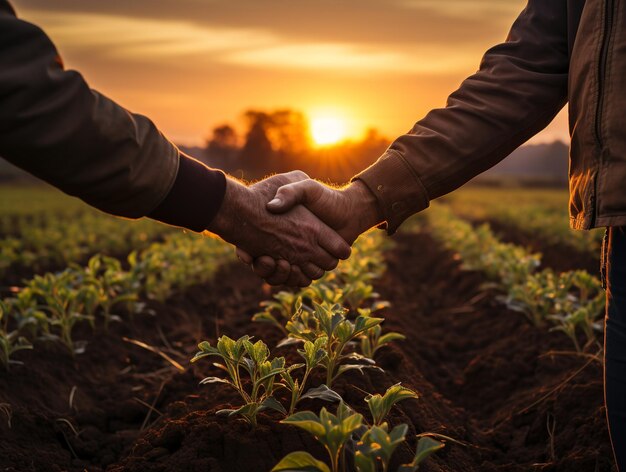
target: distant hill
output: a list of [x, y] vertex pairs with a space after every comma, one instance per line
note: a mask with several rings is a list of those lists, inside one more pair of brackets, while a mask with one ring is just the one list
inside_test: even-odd
[[484, 179], [494, 180], [500, 177], [557, 182], [566, 182], [568, 178], [569, 154], [569, 146], [559, 140], [549, 144], [526, 145], [519, 148], [504, 160], [477, 178], [477, 182]]

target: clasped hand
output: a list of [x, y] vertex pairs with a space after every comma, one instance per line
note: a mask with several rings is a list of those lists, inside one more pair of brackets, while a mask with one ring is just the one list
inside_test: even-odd
[[228, 180], [225, 198], [221, 209], [209, 229], [237, 247], [237, 254], [242, 261], [253, 266], [254, 271], [270, 285], [306, 286], [337, 266], [338, 260], [349, 258], [351, 250], [350, 246], [360, 234], [381, 221], [376, 199], [363, 183], [357, 181], [342, 189], [333, 188], [311, 179], [300, 170], [288, 173], [275, 175], [248, 187], [233, 179]]

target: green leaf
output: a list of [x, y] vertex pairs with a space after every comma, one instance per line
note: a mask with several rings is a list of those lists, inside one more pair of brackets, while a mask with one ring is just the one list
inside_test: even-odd
[[256, 314], [252, 316], [252, 321], [259, 322], [265, 322], [278, 325], [280, 324], [278, 321], [271, 313], [267, 312], [261, 312]]
[[355, 337], [354, 326], [347, 320], [343, 320], [337, 327], [335, 331], [335, 335], [342, 343], [346, 343]]
[[401, 340], [405, 340], [406, 336], [402, 334], [395, 332], [390, 332], [381, 336], [378, 341], [378, 345], [381, 346], [389, 343], [395, 341]]
[[287, 416], [287, 412], [280, 402], [273, 397], [267, 397], [261, 404], [261, 409], [269, 409], [280, 412], [282, 414]]
[[326, 430], [321, 422], [319, 417], [312, 412], [308, 411], [305, 411], [296, 413], [281, 421], [281, 423], [292, 425], [296, 426], [308, 432], [317, 438], [321, 438], [326, 434]]
[[297, 338], [292, 337], [288, 337], [283, 339], [276, 345], [277, 348], [298, 344], [302, 342], [302, 340]]
[[329, 467], [324, 463], [317, 460], [307, 452], [300, 451], [287, 454], [270, 472], [330, 472]]
[[355, 454], [354, 459], [356, 470], [358, 472], [376, 472], [376, 462], [372, 459], [358, 450]]
[[265, 343], [260, 340], [253, 344], [249, 340], [244, 340], [243, 344], [247, 353], [257, 365], [258, 365], [266, 361], [269, 356], [269, 349]]
[[261, 376], [259, 378], [256, 383], [260, 383], [285, 371], [285, 369], [283, 368], [279, 368], [277, 369], [272, 369], [265, 373]]
[[211, 346], [209, 342], [204, 341], [198, 344], [199, 352], [197, 352], [191, 360], [191, 362], [195, 362], [203, 358], [214, 355], [222, 355], [216, 348]]
[[256, 415], [259, 410], [260, 406], [258, 403], [253, 402], [244, 405], [237, 409], [225, 409], [217, 411], [215, 415], [222, 416], [226, 415], [229, 416], [240, 415], [242, 416], [251, 423], [255, 425], [256, 419]]
[[356, 335], [360, 334], [365, 331], [377, 325], [381, 324], [385, 320], [382, 318], [378, 318], [366, 316], [360, 316], [355, 319], [354, 334]]
[[207, 377], [200, 381], [201, 385], [217, 383], [222, 383], [231, 385], [233, 384], [229, 380], [217, 377]]
[[411, 463], [402, 465], [398, 468], [398, 472], [414, 472], [418, 470], [419, 464], [432, 454], [445, 447], [445, 444], [426, 436], [419, 439], [415, 456]]
[[343, 364], [345, 365], [340, 365], [335, 376], [334, 376], [333, 380], [337, 378], [347, 371], [352, 370], [358, 370], [362, 374], [364, 373], [364, 369], [375, 369], [380, 371], [384, 371], [380, 367], [372, 365], [352, 364]]
[[411, 398], [418, 398], [418, 395], [414, 391], [402, 386], [399, 383], [388, 388], [384, 395], [377, 394], [369, 396], [365, 400], [368, 404], [375, 425], [381, 424], [393, 406], [400, 401]]
[[426, 436], [419, 439], [417, 447], [416, 455], [413, 462], [414, 464], [418, 464], [435, 452], [445, 447], [446, 444]]
[[363, 419], [362, 415], [356, 413], [349, 416], [341, 422], [341, 426], [344, 434], [350, 434], [361, 426]]
[[336, 392], [328, 387], [324, 384], [317, 387], [309, 389], [306, 393], [301, 396], [300, 399], [317, 399], [331, 402], [338, 401], [342, 401], [342, 397]]

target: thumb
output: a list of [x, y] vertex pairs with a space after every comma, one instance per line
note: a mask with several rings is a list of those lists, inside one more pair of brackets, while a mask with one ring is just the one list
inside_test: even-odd
[[305, 204], [317, 199], [322, 189], [322, 185], [310, 179], [281, 186], [277, 191], [274, 198], [266, 205], [268, 210], [273, 213], [284, 213], [290, 210], [299, 204]]

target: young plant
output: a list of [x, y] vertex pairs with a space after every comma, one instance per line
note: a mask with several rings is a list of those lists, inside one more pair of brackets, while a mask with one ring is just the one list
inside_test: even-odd
[[[104, 322], [105, 329], [107, 329], [111, 321], [121, 321], [121, 318], [113, 313], [114, 308], [121, 304], [125, 304], [127, 308], [133, 307], [137, 302], [139, 294], [139, 285], [137, 279], [133, 278], [131, 273], [122, 270], [121, 262], [117, 259], [101, 255], [96, 255], [89, 260], [86, 271], [91, 283], [98, 288], [98, 296]], [[132, 316], [135, 310], [129, 308], [128, 312]]]
[[[397, 447], [405, 441], [408, 427], [405, 423], [395, 427], [389, 432], [387, 422], [368, 429], [357, 444], [354, 460], [356, 472], [377, 472], [381, 468], [383, 472], [388, 472], [390, 468], [390, 461]], [[399, 472], [414, 472], [418, 470], [419, 464], [429, 456], [444, 447], [444, 444], [429, 437], [423, 437], [418, 440], [416, 452], [413, 460], [409, 463], [401, 465], [395, 470]]]
[[42, 310], [47, 312], [50, 326], [58, 328], [61, 342], [66, 346], [72, 355], [83, 352], [84, 348], [84, 343], [75, 343], [72, 338], [72, 332], [76, 324], [87, 320], [93, 328], [95, 319], [95, 313], [99, 300], [97, 286], [84, 278], [82, 274], [71, 269], [67, 269], [59, 274], [48, 273], [42, 276], [36, 276], [27, 287], [32, 290], [38, 298], [42, 299]]
[[[299, 451], [288, 454], [270, 472], [337, 472], [346, 470], [348, 463], [347, 453], [354, 453], [353, 461], [356, 472], [377, 472], [380, 468], [384, 472], [388, 472], [391, 459], [397, 447], [405, 441], [408, 428], [406, 424], [398, 425], [390, 431], [387, 422], [382, 422], [369, 428], [364, 426], [362, 416], [352, 411], [341, 402], [336, 416], [329, 413], [324, 407], [318, 416], [311, 412], [301, 412], [284, 419], [282, 423], [295, 425], [312, 434], [326, 449], [330, 458], [331, 468], [305, 451]], [[419, 439], [413, 461], [398, 467], [397, 472], [417, 472], [420, 463], [433, 453], [444, 447], [444, 444], [429, 437], [425, 436]], [[370, 405], [370, 410], [374, 409], [379, 414], [390, 409], [394, 403], [406, 398], [416, 398], [415, 393], [398, 385], [389, 388], [385, 395], [372, 396], [382, 400], [375, 406]], [[382, 403], [388, 404], [382, 407]]]
[[[212, 364], [228, 373], [228, 378], [214, 377], [207, 377], [201, 381], [201, 384], [223, 383], [232, 386], [239, 394], [244, 403], [241, 407], [234, 409], [221, 410], [216, 413], [220, 415], [240, 415], [253, 426], [257, 426], [257, 416], [260, 411], [271, 409], [287, 414], [286, 410], [273, 396], [276, 385], [276, 377], [300, 366], [293, 366], [289, 369], [285, 369], [285, 359], [282, 357], [269, 360], [270, 351], [263, 341], [252, 343], [249, 336], [244, 336], [236, 341], [226, 336], [221, 336], [218, 340], [216, 347], [211, 346], [208, 342], [204, 341], [198, 345], [200, 351], [191, 359], [191, 363], [206, 357], [214, 356], [222, 359], [223, 363]], [[245, 388], [242, 379], [242, 369], [249, 375], [251, 385], [250, 392]]]
[[345, 463], [340, 462], [345, 445], [352, 437], [353, 433], [361, 427], [363, 422], [363, 416], [353, 412], [341, 402], [338, 408], [337, 415], [333, 415], [323, 407], [319, 415], [309, 411], [300, 412], [290, 416], [281, 422], [282, 423], [296, 426], [312, 434], [325, 448], [330, 458], [331, 468], [322, 462], [317, 460], [308, 453], [302, 451], [291, 453], [284, 458], [273, 468], [271, 472], [302, 471], [337, 472], [341, 471], [340, 466], [345, 467]]
[[320, 337], [313, 342], [305, 340], [303, 348], [297, 351], [304, 360], [304, 364], [298, 364], [292, 367], [293, 370], [304, 366], [305, 370], [301, 380], [294, 379], [290, 371], [286, 371], [280, 374], [283, 380], [282, 385], [291, 392], [291, 401], [289, 411], [289, 415], [293, 414], [298, 403], [304, 399], [319, 399], [327, 401], [341, 401], [341, 396], [323, 384], [304, 393], [310, 373], [317, 367], [322, 365], [327, 352], [324, 349], [326, 342], [326, 337]]
[[49, 320], [47, 314], [43, 311], [42, 307], [39, 303], [35, 294], [30, 288], [26, 287], [17, 293], [15, 297], [4, 299], [5, 313], [10, 313], [12, 318], [15, 322], [19, 332], [24, 333], [31, 339], [35, 339], [40, 336], [49, 333]]
[[[373, 359], [377, 351], [384, 346], [396, 341], [407, 339], [403, 334], [395, 332], [391, 332], [383, 334], [381, 325], [377, 325], [364, 332], [360, 337], [360, 346], [361, 354], [367, 358]], [[371, 316], [371, 311], [368, 309], [359, 309], [359, 314], [363, 316]]]
[[7, 372], [12, 364], [19, 364], [19, 362], [10, 358], [18, 351], [28, 349], [32, 349], [32, 346], [27, 339], [19, 335], [19, 331], [15, 330], [9, 331], [8, 323], [9, 321], [9, 314], [7, 310], [7, 305], [2, 301], [0, 301], [0, 363]]
[[361, 371], [373, 365], [355, 364], [342, 364], [347, 360], [357, 360], [373, 362], [356, 353], [343, 354], [346, 347], [369, 329], [382, 323], [383, 319], [359, 315], [353, 322], [345, 318], [346, 310], [339, 305], [315, 304], [314, 312], [310, 314], [302, 311], [287, 324], [287, 330], [291, 338], [299, 339], [312, 342], [321, 337], [325, 338], [325, 348], [326, 355], [322, 361], [326, 371], [326, 386], [331, 389], [333, 381], [347, 371], [356, 369]]
[[393, 406], [402, 400], [411, 399], [418, 399], [418, 394], [398, 383], [388, 388], [384, 395], [376, 394], [372, 395], [368, 395], [365, 399], [368, 405], [373, 421], [374, 425], [381, 425]]
[[289, 335], [284, 326], [285, 323], [291, 319], [294, 313], [298, 313], [303, 308], [302, 298], [299, 294], [295, 294], [290, 292], [282, 291], [274, 295], [273, 300], [261, 302], [260, 305], [264, 310], [252, 316], [252, 321], [269, 323], [283, 332], [285, 336]]

